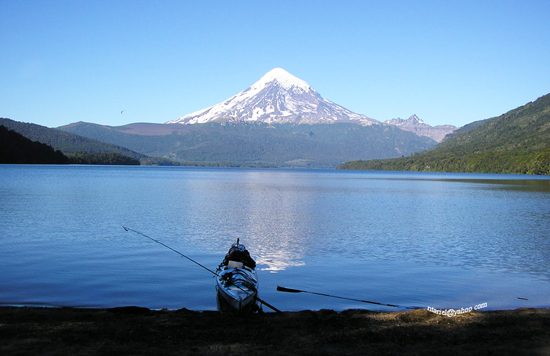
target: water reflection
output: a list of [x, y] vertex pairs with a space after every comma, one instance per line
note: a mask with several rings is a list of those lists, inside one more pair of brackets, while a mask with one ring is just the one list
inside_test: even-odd
[[550, 192], [550, 179], [482, 179], [450, 179], [446, 181], [452, 182], [471, 183], [481, 184], [485, 184], [491, 186], [487, 188], [494, 189], [516, 191]]
[[516, 190], [542, 192], [550, 192], [550, 177], [546, 176], [513, 175], [501, 174], [484, 174], [462, 173], [442, 173], [420, 172], [365, 172], [364, 176], [357, 176], [358, 179], [387, 180], [414, 181], [422, 181], [433, 182], [437, 181], [444, 182], [450, 182], [474, 184], [484, 184], [491, 185], [496, 189]]
[[[282, 271], [289, 267], [301, 266], [305, 264], [303, 256], [311, 246], [311, 208], [313, 195], [301, 183], [297, 184], [289, 172], [277, 171], [234, 170], [211, 170], [206, 175], [195, 172], [187, 172], [186, 177], [179, 182], [177, 198], [173, 197], [166, 202], [173, 205], [166, 208], [167, 214], [172, 214], [170, 226], [177, 231], [177, 240], [188, 245], [193, 245], [196, 249], [221, 255], [237, 238], [246, 245], [258, 264], [260, 269], [272, 272]], [[173, 231], [166, 234], [174, 235]]]
[[245, 183], [235, 188], [235, 218], [241, 221], [240, 231], [243, 235], [243, 241], [247, 241], [249, 248], [256, 257], [261, 270], [273, 272], [282, 271], [289, 267], [303, 266], [305, 263], [302, 258], [311, 245], [308, 240], [310, 227], [308, 207], [311, 203], [311, 196], [298, 185], [290, 184], [291, 178], [288, 173], [283, 172], [268, 174], [264, 172], [251, 171], [246, 173], [244, 179]]

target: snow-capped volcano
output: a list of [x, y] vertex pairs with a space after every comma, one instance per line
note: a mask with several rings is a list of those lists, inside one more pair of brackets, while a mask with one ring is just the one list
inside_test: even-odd
[[237, 94], [223, 102], [199, 111], [181, 117], [167, 123], [193, 124], [221, 120], [256, 121], [271, 123], [329, 123], [351, 121], [360, 123], [364, 125], [380, 124], [378, 121], [371, 119], [364, 115], [357, 114], [324, 98], [306, 82], [292, 75], [283, 69], [275, 68], [267, 73], [249, 88]]

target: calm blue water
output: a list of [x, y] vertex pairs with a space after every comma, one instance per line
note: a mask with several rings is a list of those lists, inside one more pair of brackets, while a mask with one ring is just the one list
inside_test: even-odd
[[487, 310], [550, 306], [550, 178], [501, 175], [253, 169], [219, 169], [168, 167], [125, 167], [0, 165], [0, 304], [105, 307], [136, 305], [151, 308], [216, 310], [214, 281], [210, 273], [158, 244], [121, 227], [127, 226], [159, 240], [214, 270], [232, 243], [239, 237], [259, 264], [260, 297], [282, 310], [367, 308], [374, 310], [394, 310], [386, 307], [306, 294], [277, 293], [276, 285], [377, 302], [410, 306], [461, 309], [487, 302]]

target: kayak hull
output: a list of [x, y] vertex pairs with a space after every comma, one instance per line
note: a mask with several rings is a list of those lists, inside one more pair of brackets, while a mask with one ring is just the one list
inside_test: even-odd
[[259, 308], [257, 304], [257, 296], [259, 283], [257, 274], [255, 270], [244, 266], [239, 268], [227, 266], [221, 266], [217, 271], [216, 284], [218, 310], [223, 311], [227, 311], [234, 312], [238, 314], [253, 312]]

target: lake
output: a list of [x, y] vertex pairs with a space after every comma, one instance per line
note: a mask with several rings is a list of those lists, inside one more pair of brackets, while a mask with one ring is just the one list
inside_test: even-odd
[[[550, 306], [550, 178], [513, 175], [224, 168], [10, 165], [0, 165], [0, 305], [112, 307], [133, 305], [156, 309], [216, 310], [214, 278], [209, 272], [166, 248], [134, 232], [124, 230], [123, 225], [159, 240], [214, 271], [233, 242], [240, 238], [259, 265], [260, 298], [283, 310], [367, 308], [373, 310], [402, 310], [408, 307], [460, 309], [486, 303], [486, 310]], [[277, 286], [401, 306], [394, 308], [304, 293], [294, 294], [277, 292]]]

